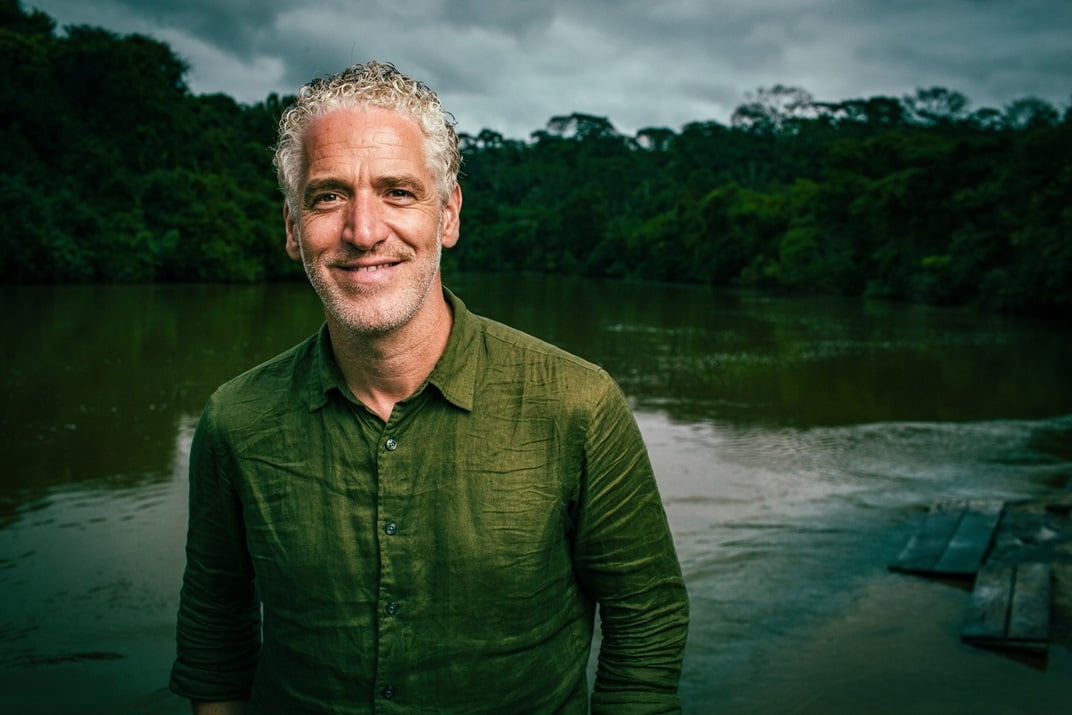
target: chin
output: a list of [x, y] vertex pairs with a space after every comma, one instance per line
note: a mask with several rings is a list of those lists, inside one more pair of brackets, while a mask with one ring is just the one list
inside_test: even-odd
[[385, 335], [400, 329], [410, 322], [418, 311], [420, 304], [413, 301], [411, 296], [379, 296], [375, 298], [355, 298], [326, 300], [325, 304], [328, 313], [337, 325], [351, 333], [370, 337]]

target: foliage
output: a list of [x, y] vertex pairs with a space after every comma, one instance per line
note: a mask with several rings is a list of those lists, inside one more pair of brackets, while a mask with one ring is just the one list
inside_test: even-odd
[[[526, 140], [509, 139], [490, 129], [463, 136], [463, 241], [446, 255], [449, 269], [531, 271], [868, 296], [1066, 316], [1072, 312], [1072, 113], [1028, 96], [1001, 108], [972, 109], [963, 94], [940, 87], [918, 89], [914, 95], [819, 102], [803, 89], [778, 85], [751, 94], [726, 126], [712, 121], [696, 121], [681, 128], [647, 127], [632, 137], [619, 133], [608, 118], [578, 113], [556, 116]], [[6, 171], [0, 178], [0, 279], [8, 281], [256, 281], [295, 277], [301, 272], [284, 254], [279, 195], [269, 161], [276, 121], [287, 100], [274, 95], [255, 105], [241, 105], [225, 95], [193, 95], [185, 84], [186, 65], [165, 45], [150, 38], [79, 26], [57, 33], [54, 21], [39, 11], [26, 12], [17, 0], [0, 0], [0, 97], [6, 141], [0, 152]]]
[[7, 67], [0, 81], [0, 100], [6, 108], [1, 123], [8, 140], [0, 149], [0, 160], [7, 169], [0, 182], [0, 277], [9, 281], [115, 281], [194, 280], [253, 281], [297, 275], [296, 268], [283, 256], [279, 198], [270, 167], [270, 148], [282, 102], [274, 96], [255, 106], [240, 106], [225, 96], [192, 96], [185, 83], [186, 66], [164, 43], [139, 35], [120, 36], [99, 28], [74, 26], [57, 35], [54, 22], [40, 11], [25, 12], [15, 0], [0, 0], [0, 58]]

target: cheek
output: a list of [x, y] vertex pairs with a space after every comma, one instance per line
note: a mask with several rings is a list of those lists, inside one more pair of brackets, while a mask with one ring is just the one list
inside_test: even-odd
[[295, 242], [300, 244], [308, 251], [315, 251], [323, 248], [337, 241], [341, 228], [339, 220], [329, 215], [307, 216], [300, 225], [295, 227], [294, 236]]

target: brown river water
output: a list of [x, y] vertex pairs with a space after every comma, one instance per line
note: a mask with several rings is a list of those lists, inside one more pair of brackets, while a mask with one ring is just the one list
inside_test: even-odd
[[[605, 366], [624, 386], [649, 446], [690, 591], [692, 623], [680, 691], [688, 713], [1059, 713], [1072, 699], [1072, 652], [1053, 645], [1048, 661], [1027, 663], [960, 644], [958, 636], [967, 591], [961, 586], [886, 571], [933, 500], [955, 497], [1021, 499], [1066, 488], [1072, 469], [1072, 327], [956, 310], [842, 300], [715, 293], [705, 288], [528, 276], [447, 275], [446, 282], [474, 310], [530, 332]], [[1, 713], [182, 713], [189, 706], [167, 693], [186, 518], [186, 460], [191, 432], [203, 403], [217, 384], [311, 334], [322, 320], [316, 297], [306, 285], [263, 286], [0, 287], [7, 337], [0, 365], [4, 395], [0, 416], [0, 697]]]

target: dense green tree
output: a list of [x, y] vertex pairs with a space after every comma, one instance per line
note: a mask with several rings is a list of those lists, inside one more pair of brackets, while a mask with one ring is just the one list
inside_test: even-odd
[[[647, 127], [632, 136], [621, 135], [609, 118], [574, 112], [555, 116], [525, 140], [508, 139], [490, 128], [462, 137], [464, 205], [462, 242], [445, 256], [446, 269], [537, 271], [807, 292], [830, 292], [946, 304], [972, 304], [1002, 310], [1072, 316], [1072, 110], [1026, 96], [1002, 108], [972, 108], [964, 94], [935, 86], [900, 98], [880, 96], [819, 103], [804, 89], [776, 85], [749, 95], [728, 124], [698, 120], [681, 128]], [[270, 161], [278, 117], [290, 100], [274, 95], [248, 106], [222, 94], [194, 95], [185, 82], [187, 67], [163, 42], [81, 25], [58, 32], [52, 19], [13, 0], [0, 0], [1, 126], [7, 139], [0, 147], [0, 279], [7, 281], [248, 281], [290, 279], [302, 272], [282, 251], [281, 200]]]

